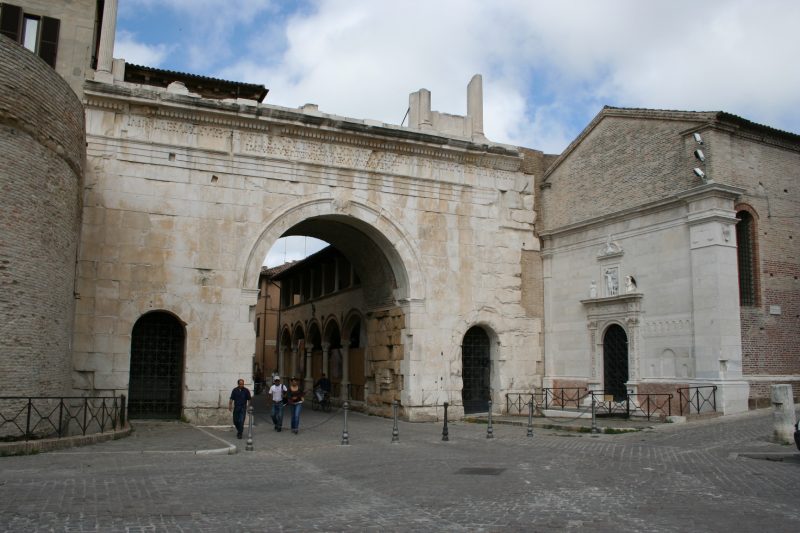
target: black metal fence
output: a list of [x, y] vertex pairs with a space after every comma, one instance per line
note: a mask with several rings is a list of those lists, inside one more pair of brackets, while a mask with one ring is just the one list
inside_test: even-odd
[[126, 400], [124, 394], [116, 397], [0, 397], [0, 441], [25, 441], [48, 438], [60, 438], [101, 433], [121, 428], [125, 426]]
[[643, 416], [649, 420], [654, 416], [664, 417], [671, 416], [672, 402], [674, 395], [670, 393], [644, 393], [640, 394], [628, 393], [624, 398], [615, 399], [613, 394], [609, 394], [603, 391], [589, 391], [584, 388], [573, 387], [569, 388], [542, 388], [541, 392], [527, 393], [506, 393], [506, 412], [510, 415], [527, 415], [532, 404], [535, 414], [543, 415], [545, 410], [551, 411], [555, 410], [579, 414], [591, 414], [593, 406], [597, 416], [622, 416], [628, 418], [632, 416]]
[[688, 387], [678, 388], [680, 414], [684, 416], [684, 412], [690, 416], [693, 412], [697, 414], [711, 412], [716, 412], [716, 396], [717, 386], [699, 386], [695, 387]]

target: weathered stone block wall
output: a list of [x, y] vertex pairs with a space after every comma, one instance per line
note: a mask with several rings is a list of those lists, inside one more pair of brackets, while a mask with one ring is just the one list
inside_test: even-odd
[[400, 393], [403, 389], [403, 378], [401, 370], [401, 363], [404, 357], [404, 350], [402, 344], [402, 332], [406, 327], [404, 314], [401, 308], [393, 308], [368, 313], [366, 322], [368, 349], [368, 371], [369, 395], [366, 402], [373, 404], [382, 404], [385, 409], [396, 399], [400, 400]]
[[0, 395], [60, 395], [69, 389], [70, 355], [74, 310], [73, 291], [81, 212], [80, 196], [84, 161], [84, 116], [81, 104], [66, 82], [44, 62], [24, 48], [0, 35], [0, 151], [3, 161], [0, 170]]
[[322, 116], [248, 102], [211, 102], [133, 86], [87, 83], [88, 151], [93, 170], [85, 198], [86, 207], [78, 289], [81, 294], [76, 325], [75, 388], [126, 390], [131, 328], [137, 317], [151, 309], [167, 309], [187, 324], [185, 404], [191, 411], [220, 409], [237, 376], [250, 371], [255, 339], [251, 318], [261, 263], [269, 248], [284, 232], [310, 229], [350, 235], [339, 244], [367, 272], [361, 271], [370, 359], [378, 384], [367, 383], [377, 402], [391, 401], [399, 392], [406, 413], [434, 411], [444, 398], [461, 399], [460, 344], [469, 326], [482, 324], [493, 334], [493, 388], [499, 402], [505, 389], [529, 390], [540, 360], [540, 318], [523, 304], [522, 253], [539, 251], [533, 228], [531, 177], [519, 172], [520, 158], [515, 150], [495, 146], [491, 152], [390, 126], [375, 128], [355, 119]]

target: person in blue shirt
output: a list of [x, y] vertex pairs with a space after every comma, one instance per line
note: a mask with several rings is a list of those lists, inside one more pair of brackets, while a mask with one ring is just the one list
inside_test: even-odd
[[237, 430], [237, 438], [242, 439], [246, 411], [251, 401], [251, 394], [249, 390], [244, 387], [244, 380], [239, 378], [237, 387], [232, 390], [229, 402], [229, 411], [233, 411], [233, 423]]

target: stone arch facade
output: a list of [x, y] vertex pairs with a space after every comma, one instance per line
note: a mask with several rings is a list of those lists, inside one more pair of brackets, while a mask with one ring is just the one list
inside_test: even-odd
[[386, 212], [366, 201], [342, 200], [330, 194], [319, 194], [315, 197], [300, 199], [272, 217], [261, 234], [251, 248], [245, 261], [244, 276], [242, 283], [243, 288], [256, 286], [263, 260], [272, 245], [291, 228], [311, 218], [320, 217], [333, 217], [351, 224], [356, 224], [381, 250], [388, 261], [397, 284], [395, 298], [399, 300], [424, 300], [426, 291], [424, 278], [418, 257], [413, 245], [413, 240], [399, 223], [392, 220]]

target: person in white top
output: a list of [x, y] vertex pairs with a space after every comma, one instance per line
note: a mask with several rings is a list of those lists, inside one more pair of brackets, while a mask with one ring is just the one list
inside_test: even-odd
[[272, 406], [271, 417], [274, 424], [275, 431], [279, 432], [282, 430], [282, 426], [284, 402], [284, 395], [286, 394], [287, 390], [286, 386], [282, 384], [279, 376], [274, 376], [272, 385], [268, 391], [272, 401]]

